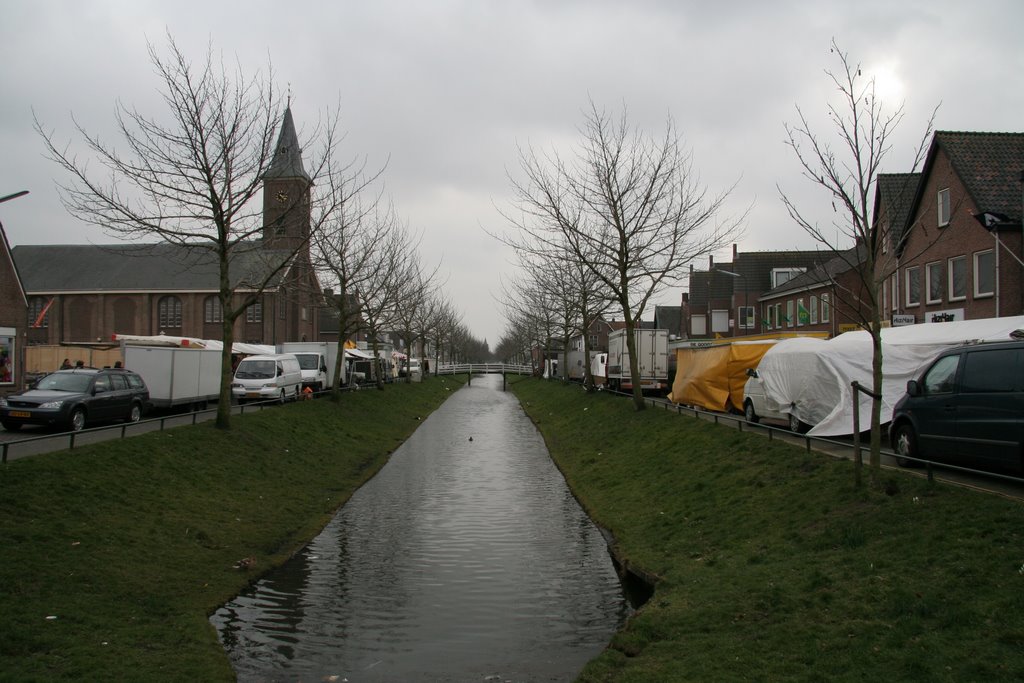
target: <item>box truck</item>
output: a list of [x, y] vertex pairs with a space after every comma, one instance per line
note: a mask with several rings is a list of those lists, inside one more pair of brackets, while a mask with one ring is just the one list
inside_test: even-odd
[[203, 348], [189, 348], [165, 346], [149, 346], [126, 344], [123, 346], [124, 366], [140, 375], [149, 389], [151, 402], [155, 408], [167, 408], [185, 406], [198, 410], [207, 407], [207, 402], [217, 400], [219, 396], [221, 365], [221, 351]]
[[[290, 353], [295, 355], [299, 362], [302, 374], [302, 390], [309, 386], [315, 392], [324, 391], [333, 387], [333, 381], [337, 351], [337, 344], [333, 342], [288, 342], [278, 345], [278, 353]], [[346, 377], [347, 367], [342, 367], [342, 384], [346, 383]]]
[[[634, 330], [639, 373], [638, 381], [643, 391], [659, 392], [668, 390], [668, 331], [664, 329], [638, 329]], [[607, 361], [607, 382], [612, 390], [633, 390], [634, 381], [630, 374], [630, 365], [626, 329], [612, 331], [609, 335]]]

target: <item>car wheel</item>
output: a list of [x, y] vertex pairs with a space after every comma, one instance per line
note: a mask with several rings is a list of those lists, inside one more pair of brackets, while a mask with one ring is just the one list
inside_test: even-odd
[[137, 403], [133, 403], [130, 409], [129, 415], [126, 419], [126, 422], [133, 423], [139, 422], [141, 418], [142, 412], [141, 406]]
[[3, 422], [2, 425], [5, 430], [12, 432], [18, 431], [23, 426], [19, 423], [9, 422]]
[[913, 427], [908, 423], [902, 423], [894, 430], [892, 446], [897, 455], [896, 458], [897, 464], [902, 467], [910, 467], [916, 464], [916, 461], [909, 458], [919, 458], [916, 436]]
[[746, 421], [752, 423], [758, 423], [759, 419], [755, 411], [752, 401], [747, 400], [744, 405], [744, 413]]
[[789, 428], [790, 431], [797, 434], [802, 434], [805, 430], [805, 424], [793, 413], [788, 414]]
[[85, 426], [86, 416], [84, 409], [80, 408], [76, 408], [72, 413], [70, 419], [70, 426], [71, 430], [77, 432], [82, 430]]

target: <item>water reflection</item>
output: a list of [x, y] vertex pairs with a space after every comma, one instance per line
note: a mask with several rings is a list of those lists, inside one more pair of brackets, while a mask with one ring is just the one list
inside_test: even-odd
[[629, 611], [602, 536], [579, 507], [547, 453], [542, 439], [512, 395], [500, 392], [501, 376], [490, 376], [458, 391], [415, 432], [374, 479], [360, 489], [320, 534], [290, 562], [223, 607], [212, 618], [240, 680], [367, 681], [570, 681], [586, 661], [599, 653]]

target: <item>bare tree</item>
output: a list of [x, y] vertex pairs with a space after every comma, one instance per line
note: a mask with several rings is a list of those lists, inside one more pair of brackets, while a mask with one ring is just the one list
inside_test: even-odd
[[[419, 259], [415, 258], [411, 261], [398, 291], [398, 297], [393, 316], [393, 323], [406, 345], [407, 362], [412, 356], [416, 342], [421, 339], [422, 325], [425, 318], [425, 309], [431, 306], [431, 300], [439, 286], [437, 282], [437, 267], [431, 271], [425, 271]], [[406, 381], [411, 383], [411, 372], [406, 372]]]
[[382, 267], [373, 269], [371, 277], [367, 278], [358, 296], [360, 313], [370, 341], [371, 352], [374, 358], [375, 382], [378, 389], [384, 390], [384, 364], [380, 354], [380, 340], [388, 326], [393, 325], [407, 279], [415, 273], [415, 266], [418, 262], [416, 255], [420, 242], [420, 237], [413, 238], [404, 224], [398, 218], [392, 206], [387, 222], [387, 230], [376, 247], [376, 257]]
[[[881, 324], [883, 304], [880, 293], [895, 264], [882, 257], [886, 246], [892, 239], [888, 222], [873, 222], [869, 204], [883, 163], [891, 149], [891, 138], [904, 116], [904, 106], [888, 111], [876, 95], [874, 78], [863, 77], [860, 65], [852, 62], [833, 40], [831, 50], [839, 62], [839, 70], [825, 72], [839, 92], [838, 103], [830, 103], [827, 110], [839, 150], [834, 150], [830, 140], [815, 134], [801, 108], [797, 106], [798, 124], [786, 124], [787, 144], [794, 152], [806, 178], [831, 194], [836, 218], [827, 226], [820, 225], [801, 212], [789, 195], [779, 188], [780, 196], [790, 215], [811, 237], [845, 261], [850, 270], [856, 274], [856, 285], [837, 288], [837, 296], [845, 296], [847, 312], [855, 315], [859, 325], [872, 335], [872, 385], [870, 467], [872, 481], [876, 482], [880, 468], [882, 365]], [[909, 171], [915, 170], [923, 160], [935, 117], [934, 110], [914, 153]]]
[[392, 275], [393, 253], [389, 248], [397, 221], [393, 206], [385, 201], [381, 194], [370, 194], [370, 187], [383, 174], [383, 168], [367, 175], [361, 167], [344, 177], [332, 188], [335, 194], [334, 203], [338, 208], [331, 220], [310, 239], [313, 264], [325, 285], [330, 285], [331, 293], [328, 302], [338, 319], [337, 358], [333, 369], [332, 401], [340, 401], [342, 373], [345, 363], [345, 342], [365, 327], [361, 293], [371, 293], [365, 300], [369, 304], [377, 303], [372, 294], [375, 287], [384, 286]]
[[[298, 243], [284, 253], [259, 250], [257, 238], [264, 229], [260, 201], [263, 177], [274, 159], [276, 130], [281, 119], [281, 96], [272, 83], [272, 69], [247, 77], [238, 66], [233, 72], [215, 59], [211, 46], [200, 64], [195, 66], [168, 35], [168, 55], [164, 59], [151, 44], [148, 53], [162, 87], [167, 119], [154, 118], [120, 104], [115, 117], [124, 148], [120, 150], [75, 124], [90, 157], [81, 160], [66, 147], [59, 146], [37, 120], [35, 124], [50, 157], [70, 175], [70, 183], [62, 187], [62, 198], [71, 215], [129, 241], [153, 239], [183, 247], [217, 264], [223, 331], [223, 353], [217, 427], [230, 427], [231, 356], [234, 322], [259, 298], [264, 288], [287, 268], [309, 267], [297, 261], [306, 245]], [[336, 140], [336, 121], [328, 120], [317, 133], [323, 152], [312, 164], [311, 179], [320, 179], [330, 168]], [[322, 220], [334, 211], [329, 202], [315, 207], [296, 202], [289, 211], [312, 213]], [[101, 165], [98, 173], [88, 167], [92, 157]]]
[[[660, 140], [632, 130], [624, 111], [617, 121], [591, 103], [581, 133], [581, 141], [574, 160], [566, 161], [556, 151], [540, 158], [531, 148], [520, 152], [520, 163], [526, 180], [513, 182], [523, 218], [512, 217], [513, 223], [538, 244], [554, 249], [567, 247], [572, 255], [607, 288], [624, 317], [632, 378], [640, 377], [634, 332], [652, 297], [682, 280], [686, 274], [685, 267], [692, 261], [713, 252], [740, 232], [740, 219], [714, 224], [729, 192], [710, 198], [700, 184], [671, 119]], [[634, 405], [638, 411], [645, 408], [639, 380], [633, 382]]]

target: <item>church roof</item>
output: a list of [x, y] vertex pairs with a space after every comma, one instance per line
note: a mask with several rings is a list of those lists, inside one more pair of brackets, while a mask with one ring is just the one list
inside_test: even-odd
[[[78, 245], [24, 245], [13, 247], [12, 254], [26, 292], [30, 294], [49, 294], [81, 292], [219, 291], [218, 258], [212, 250], [163, 243], [153, 244]], [[262, 282], [266, 275], [292, 255], [292, 251], [263, 249], [253, 242], [253, 248], [235, 249], [229, 266], [232, 288], [247, 289]], [[274, 276], [267, 288], [274, 289], [280, 284], [288, 269], [287, 265]]]
[[285, 111], [278, 140], [270, 166], [264, 175], [264, 179], [273, 178], [301, 178], [307, 181], [311, 180], [304, 168], [302, 161], [302, 155], [290, 108], [289, 106]]

